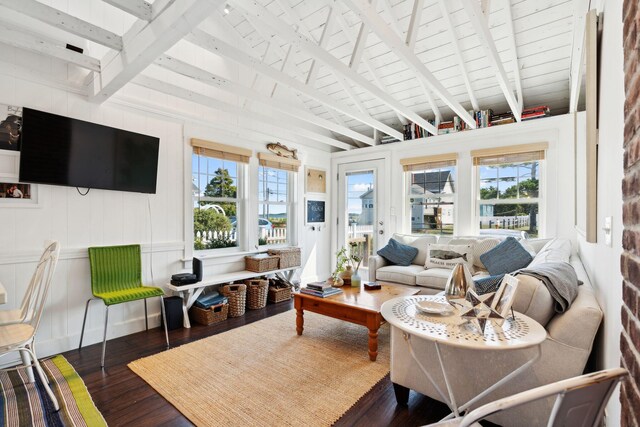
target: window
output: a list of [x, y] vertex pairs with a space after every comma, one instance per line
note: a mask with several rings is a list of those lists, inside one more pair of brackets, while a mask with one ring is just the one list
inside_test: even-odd
[[270, 245], [287, 244], [289, 240], [288, 226], [290, 215], [289, 176], [289, 171], [263, 166], [259, 166], [258, 175], [258, 245]]
[[192, 139], [194, 150], [192, 157], [192, 198], [193, 216], [194, 250], [200, 250], [229, 248], [239, 246], [238, 232], [241, 228], [242, 208], [241, 197], [242, 189], [241, 184], [244, 168], [243, 163], [247, 162], [252, 152], [247, 150], [202, 140]]
[[451, 154], [408, 159], [403, 159], [401, 162], [405, 171], [407, 186], [408, 213], [410, 218], [411, 234], [443, 234], [450, 235], [454, 234], [455, 210], [456, 173], [456, 154]]
[[478, 190], [479, 220], [480, 234], [501, 233], [510, 233], [516, 235], [526, 233], [531, 237], [537, 237], [539, 233], [540, 221], [540, 206], [541, 202], [540, 181], [542, 162], [544, 158], [544, 150], [538, 150], [529, 152], [513, 153], [499, 153], [491, 155], [474, 157], [474, 163], [477, 167], [479, 185]]

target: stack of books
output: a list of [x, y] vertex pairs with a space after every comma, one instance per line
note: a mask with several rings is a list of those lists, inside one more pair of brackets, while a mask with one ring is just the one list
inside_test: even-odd
[[522, 120], [524, 121], [543, 117], [550, 116], [550, 108], [547, 106], [537, 106], [535, 107], [527, 108], [522, 111]]
[[208, 309], [213, 306], [221, 304], [225, 304], [228, 303], [228, 298], [221, 295], [217, 292], [213, 292], [206, 295], [202, 295], [198, 297], [194, 305], [197, 307], [204, 309]]
[[382, 136], [380, 143], [383, 144], [399, 142], [400, 141], [396, 138], [392, 136], [387, 135], [383, 135], [385, 136]]
[[491, 116], [491, 126], [501, 125], [506, 124], [513, 123], [516, 121], [512, 113], [510, 112], [505, 112], [507, 113], [496, 114]]
[[314, 283], [309, 283], [306, 287], [301, 289], [300, 292], [304, 294], [311, 295], [323, 298], [344, 292], [339, 288], [334, 288], [329, 284], [325, 282], [316, 282]]
[[483, 128], [490, 127], [492, 123], [491, 118], [493, 114], [493, 110], [489, 109], [487, 110], [483, 110], [477, 111], [475, 112], [475, 116], [476, 124], [477, 128]]

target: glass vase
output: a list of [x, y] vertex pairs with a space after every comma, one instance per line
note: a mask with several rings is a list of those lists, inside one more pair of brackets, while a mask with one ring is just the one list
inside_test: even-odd
[[361, 285], [361, 278], [357, 270], [356, 270], [354, 274], [351, 277], [351, 287], [360, 287]]
[[340, 273], [339, 272], [339, 277], [344, 281], [344, 285], [348, 286], [351, 285], [351, 278], [353, 273], [352, 268], [349, 264], [345, 268], [345, 270]]

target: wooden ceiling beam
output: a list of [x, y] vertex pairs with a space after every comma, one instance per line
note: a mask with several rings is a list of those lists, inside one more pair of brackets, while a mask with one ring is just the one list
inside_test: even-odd
[[[266, 9], [260, 5], [251, 0], [237, 0], [233, 3], [238, 7], [241, 7], [245, 12], [253, 15], [269, 26], [281, 37], [286, 41], [293, 44], [314, 58], [322, 62], [329, 67], [335, 72], [350, 80], [387, 104], [392, 108], [415, 123], [430, 131], [437, 132], [434, 126], [414, 112], [400, 103], [390, 95], [371, 83], [366, 79], [343, 63], [325, 50], [321, 48], [308, 38], [293, 29]], [[401, 134], [395, 130], [392, 134], [380, 128], [383, 132], [398, 138]]]
[[368, 145], [374, 145], [373, 139], [350, 129], [319, 117], [311, 113], [300, 109], [296, 106], [272, 99], [271, 97], [261, 94], [248, 87], [244, 86], [165, 54], [156, 60], [154, 64], [200, 82], [268, 106], [290, 116], [307, 122], [320, 127], [346, 136], [360, 141]]
[[20, 49], [38, 53], [93, 71], [99, 72], [101, 68], [99, 60], [84, 54], [66, 48], [64, 42], [60, 42], [30, 31], [26, 28], [15, 25], [0, 19], [0, 43]]
[[480, 4], [474, 1], [463, 1], [462, 4], [481, 43], [485, 50], [487, 58], [495, 72], [499, 85], [514, 116], [517, 121], [521, 121], [521, 114], [522, 110], [515, 96], [497, 49], [489, 28], [486, 17], [482, 12]]
[[169, 95], [209, 107], [218, 110], [237, 115], [240, 117], [261, 122], [266, 125], [277, 127], [294, 133], [300, 136], [345, 150], [353, 148], [351, 145], [323, 135], [315, 132], [314, 127], [300, 120], [294, 119], [286, 122], [276, 121], [273, 117], [251, 111], [245, 110], [238, 106], [228, 103], [219, 100], [148, 76], [140, 75], [131, 80], [132, 83]]
[[466, 68], [466, 64], [464, 59], [462, 53], [455, 28], [451, 20], [445, 0], [438, 0], [439, 5], [442, 15], [443, 20], [445, 21], [452, 46], [458, 62], [461, 73], [472, 107], [476, 111], [480, 109], [478, 102], [472, 87], [468, 72]]
[[144, 0], [103, 0], [104, 2], [121, 10], [142, 20], [148, 21], [152, 21], [152, 5]]
[[224, 0], [181, 0], [170, 4], [162, 12], [127, 43], [125, 51], [120, 52], [108, 63], [103, 63], [103, 68], [99, 79], [94, 78], [91, 100], [98, 102], [102, 102], [111, 96], [142, 71], [157, 58], [181, 39], [215, 10], [223, 4]]
[[372, 127], [377, 128], [383, 132], [402, 140], [402, 134], [381, 122], [359, 112], [327, 95], [322, 92], [308, 86], [296, 79], [271, 67], [261, 63], [260, 60], [247, 53], [243, 52], [231, 45], [199, 29], [195, 29], [185, 37], [186, 40], [199, 46], [219, 56], [227, 58], [256, 71], [267, 77], [272, 79], [285, 86], [340, 112]]
[[574, 0], [573, 15], [573, 34], [571, 60], [570, 73], [570, 95], [569, 112], [573, 113], [577, 111], [584, 68], [584, 52], [585, 40], [586, 18], [589, 8], [590, 0]]
[[[327, 18], [324, 25], [320, 39], [318, 42], [318, 46], [326, 50], [326, 47], [330, 38], [333, 27], [334, 19], [334, 7], [330, 7]], [[315, 59], [313, 59], [310, 67], [306, 82], [306, 84], [315, 87], [315, 79], [316, 81], [319, 65]]]
[[78, 36], [118, 51], [123, 49], [122, 37], [112, 32], [92, 24], [54, 8], [34, 0], [0, 0], [0, 5], [67, 32]]

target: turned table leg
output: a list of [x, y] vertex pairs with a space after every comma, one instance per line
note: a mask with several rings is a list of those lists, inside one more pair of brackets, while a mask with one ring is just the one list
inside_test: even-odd
[[304, 314], [302, 306], [302, 302], [300, 298], [295, 298], [294, 296], [294, 304], [296, 311], [296, 329], [297, 335], [302, 335], [303, 331], [304, 321]]
[[369, 346], [369, 357], [371, 361], [376, 361], [377, 356], [378, 352], [378, 331], [380, 327], [381, 323], [381, 319], [377, 316], [370, 316], [367, 320], [367, 326], [369, 330], [368, 336], [369, 336], [368, 344]]

